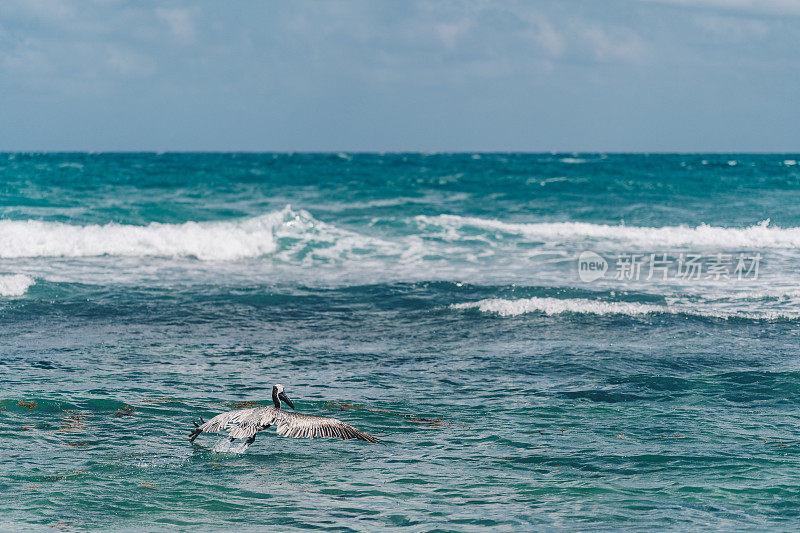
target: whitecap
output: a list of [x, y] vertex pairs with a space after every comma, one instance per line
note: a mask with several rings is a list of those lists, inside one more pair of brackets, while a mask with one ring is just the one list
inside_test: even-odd
[[11, 275], [0, 275], [0, 296], [21, 296], [25, 294], [30, 286], [31, 286], [35, 283], [34, 279], [26, 275], [18, 274], [13, 274]]
[[554, 315], [568, 312], [604, 315], [611, 314], [638, 315], [665, 312], [666, 307], [647, 304], [620, 302], [609, 302], [581, 299], [534, 298], [517, 299], [511, 300], [499, 298], [486, 299], [475, 302], [460, 303], [451, 305], [452, 309], [477, 309], [483, 312], [497, 314], [501, 316], [514, 316], [534, 312], [541, 312], [548, 315]]
[[577, 298], [573, 299], [544, 298], [532, 297], [533, 298], [513, 299], [494, 298], [450, 305], [452, 309], [466, 310], [471, 309], [506, 317], [538, 312], [548, 315], [556, 315], [567, 313], [598, 315], [620, 315], [633, 316], [653, 314], [680, 314], [694, 316], [725, 319], [734, 318], [759, 319], [800, 319], [800, 313], [769, 310], [757, 313], [737, 311], [725, 311], [717, 309], [709, 309], [647, 304], [632, 302], [612, 302]]
[[581, 222], [529, 223], [509, 223], [496, 220], [453, 215], [415, 216], [415, 221], [423, 228], [434, 226], [441, 228], [446, 238], [454, 241], [463, 237], [458, 230], [473, 228], [519, 235], [538, 240], [559, 242], [570, 241], [602, 241], [644, 247], [676, 248], [689, 246], [704, 247], [721, 247], [727, 249], [757, 249], [764, 248], [795, 249], [800, 248], [800, 227], [782, 228], [771, 226], [768, 219], [752, 226], [737, 228], [704, 225], [694, 226], [674, 226], [652, 227], [598, 224]]
[[179, 224], [151, 223], [145, 226], [111, 223], [103, 225], [79, 225], [31, 220], [0, 220], [0, 259], [48, 257], [79, 258], [104, 256], [141, 257], [194, 258], [203, 261], [230, 261], [258, 257], [279, 252], [278, 240], [315, 244], [317, 257], [333, 259], [360, 247], [379, 247], [381, 242], [317, 221], [306, 211], [293, 212], [289, 206], [282, 210], [255, 217], [229, 221], [201, 222], [192, 221]]

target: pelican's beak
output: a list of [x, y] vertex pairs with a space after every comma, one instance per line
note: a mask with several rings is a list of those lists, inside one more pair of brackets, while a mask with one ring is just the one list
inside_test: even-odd
[[286, 396], [284, 392], [282, 392], [278, 394], [278, 398], [284, 402], [290, 407], [294, 410], [295, 408], [291, 400]]

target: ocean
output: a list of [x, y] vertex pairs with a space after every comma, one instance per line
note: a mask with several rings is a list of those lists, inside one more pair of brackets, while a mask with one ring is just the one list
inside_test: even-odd
[[[800, 527], [800, 154], [489, 154], [16, 153], [0, 155], [0, 384], [0, 530], [297, 530], [301, 529], [430, 531], [795, 529]], [[274, 383], [282, 383], [299, 412], [336, 417], [384, 440], [383, 444], [327, 439], [289, 439], [264, 430], [249, 448], [227, 445], [223, 434], [202, 435], [190, 445], [192, 421], [246, 405], [269, 405]]]

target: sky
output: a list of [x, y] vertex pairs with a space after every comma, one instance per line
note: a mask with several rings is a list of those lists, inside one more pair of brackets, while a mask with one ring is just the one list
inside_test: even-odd
[[0, 4], [0, 151], [403, 151], [800, 152], [800, 0], [728, 0], [388, 1], [227, 1], [3, 0]]

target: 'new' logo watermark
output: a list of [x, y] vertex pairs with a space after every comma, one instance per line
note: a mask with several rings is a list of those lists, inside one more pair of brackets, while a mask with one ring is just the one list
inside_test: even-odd
[[608, 263], [603, 257], [596, 253], [591, 251], [585, 251], [580, 254], [578, 261], [578, 274], [581, 281], [586, 282], [592, 282], [604, 276], [608, 269]]

